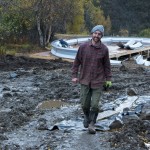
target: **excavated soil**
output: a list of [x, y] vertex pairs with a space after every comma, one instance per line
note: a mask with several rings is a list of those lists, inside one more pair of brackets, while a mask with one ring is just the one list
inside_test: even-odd
[[[85, 131], [75, 129], [73, 130], [49, 130], [52, 126], [61, 121], [65, 120], [82, 118], [82, 112], [80, 108], [79, 94], [80, 92], [80, 86], [71, 83], [71, 71], [72, 63], [59, 59], [51, 60], [23, 57], [16, 57], [8, 55], [0, 63], [0, 149], [5, 150], [36, 150], [34, 149], [43, 150], [120, 150], [146, 150], [144, 142], [150, 142], [150, 120], [138, 120], [126, 122], [122, 128], [120, 129], [108, 132], [97, 132], [96, 135], [90, 135]], [[101, 104], [113, 101], [128, 94], [128, 89], [131, 88], [135, 90], [138, 95], [150, 95], [150, 69], [142, 66], [136, 65], [134, 61], [129, 61], [122, 66], [112, 66], [112, 80], [113, 86], [108, 91], [104, 91], [101, 100]], [[67, 105], [63, 109], [59, 108], [54, 108], [47, 110], [39, 109], [38, 107], [41, 102], [46, 101], [53, 101], [55, 100], [60, 100]]]

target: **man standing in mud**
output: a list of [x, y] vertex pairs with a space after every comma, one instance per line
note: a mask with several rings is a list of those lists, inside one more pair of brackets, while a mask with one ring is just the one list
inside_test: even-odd
[[[84, 115], [84, 120], [83, 124], [85, 128], [88, 128], [89, 133], [93, 134], [97, 133], [96, 132], [94, 125], [96, 122], [99, 110], [99, 102], [102, 91], [104, 85], [108, 87], [110, 87], [112, 83], [111, 82], [111, 69], [108, 49], [101, 41], [102, 36], [103, 38], [104, 32], [104, 27], [101, 25], [97, 25], [91, 30], [92, 38], [91, 40], [81, 45], [78, 50], [76, 57], [73, 64], [72, 71], [72, 82], [74, 83], [78, 83], [78, 81], [81, 85], [80, 97], [81, 101], [81, 105]], [[79, 76], [78, 78], [78, 74], [80, 74]]]

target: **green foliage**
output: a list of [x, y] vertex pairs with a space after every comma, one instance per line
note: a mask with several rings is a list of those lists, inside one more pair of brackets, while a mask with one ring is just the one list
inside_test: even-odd
[[[30, 0], [32, 1], [24, 0], [6, 0], [2, 2], [0, 1], [0, 15], [0, 41], [6, 43], [12, 42], [15, 43], [25, 43], [30, 40], [35, 41], [43, 47], [47, 46], [50, 41], [53, 37], [56, 32], [77, 34], [86, 33], [90, 31], [92, 27], [98, 24], [103, 24], [105, 27], [105, 33], [109, 33], [111, 29], [111, 22], [110, 17], [105, 17], [103, 12], [99, 6], [99, 0], [71, 0], [73, 1], [67, 0]], [[39, 40], [36, 40], [38, 36]]]
[[17, 41], [22, 40], [22, 37], [26, 35], [29, 30], [33, 28], [33, 19], [32, 17], [33, 15], [30, 10], [25, 7], [27, 7], [25, 3], [21, 0], [20, 1], [14, 0], [7, 2], [4, 3], [4, 7], [3, 5], [0, 10], [1, 11], [0, 16], [0, 35], [1, 39], [3, 39], [6, 43], [6, 41], [9, 42], [9, 41], [14, 42], [17, 40]]
[[9, 49], [7, 46], [0, 46], [0, 58], [3, 58], [3, 60], [5, 56], [9, 54], [11, 55], [15, 55], [17, 52], [18, 51], [14, 48]]
[[100, 24], [104, 25], [106, 32], [107, 33], [109, 33], [111, 29], [111, 24], [110, 17], [105, 18], [103, 11], [99, 6], [93, 4], [97, 4], [98, 2], [98, 0], [92, 0], [94, 1], [86, 0], [84, 7], [84, 11], [85, 15], [84, 13], [85, 19], [85, 25], [88, 31], [89, 31], [96, 25]]
[[127, 29], [129, 33], [129, 35], [138, 35], [139, 31], [143, 30], [149, 27], [150, 27], [150, 22], [147, 20], [149, 20], [150, 12], [149, 10], [150, 6], [149, 0], [143, 0], [145, 1], [137, 0], [112, 0], [114, 1], [108, 0], [99, 0], [100, 2], [101, 9], [104, 11], [104, 15], [106, 16], [110, 16], [111, 20], [112, 28], [111, 33], [114, 35], [118, 35], [121, 29]]
[[84, 24], [83, 20], [83, 16], [81, 16], [77, 15], [76, 17], [75, 15], [73, 22], [69, 24], [68, 25], [68, 32], [76, 34], [80, 33], [83, 26], [83, 22]]
[[99, 6], [100, 2], [100, 0], [92, 0], [92, 2], [95, 7]]
[[105, 35], [110, 35], [111, 31], [111, 26], [112, 28], [110, 16], [107, 16], [105, 23], [106, 22], [104, 25], [105, 25]]
[[74, 2], [74, 8], [73, 6], [72, 13], [73, 13], [72, 16], [73, 17], [67, 25], [67, 31], [68, 33], [72, 33], [77, 34], [82, 32], [83, 30], [84, 32], [84, 12], [83, 8], [84, 2], [83, 0], [75, 0], [77, 1], [72, 1], [73, 4]]
[[[105, 29], [105, 35], [110, 35], [110, 34], [123, 36], [136, 35], [147, 37], [149, 37], [149, 30], [150, 24], [149, 20], [150, 12], [149, 10], [150, 6], [149, 0], [140, 1], [138, 0], [112, 0], [74, 0], [30, 0], [6, 0], [4, 1], [0, 1], [0, 43], [31, 43], [36, 42], [36, 44], [39, 44], [44, 47], [48, 45], [50, 41], [56, 33], [67, 33], [78, 34], [89, 33], [93, 27], [98, 24], [104, 25]], [[21, 49], [26, 52], [31, 50], [30, 46], [24, 45]]]
[[3, 56], [8, 54], [15, 55], [17, 53], [25, 53], [23, 54], [28, 53], [33, 52], [31, 53], [35, 52], [39, 52], [41, 49], [39, 46], [31, 44], [20, 44], [22, 45], [16, 44], [6, 44], [2, 46], [0, 46], [0, 56]]
[[128, 37], [129, 35], [129, 34], [128, 30], [124, 29], [121, 29], [119, 32], [120, 37], [121, 36]]
[[6, 48], [4, 46], [0, 46], [0, 56], [2, 56], [6, 54]]
[[13, 45], [17, 48], [17, 52], [20, 53], [32, 53], [30, 52], [34, 53], [32, 52], [37, 52], [41, 50], [42, 49], [38, 46], [34, 44], [30, 44], [26, 43], [26, 44], [17, 45]]
[[139, 36], [143, 37], [147, 37], [150, 38], [150, 28], [146, 29], [145, 29], [141, 31], [140, 30]]

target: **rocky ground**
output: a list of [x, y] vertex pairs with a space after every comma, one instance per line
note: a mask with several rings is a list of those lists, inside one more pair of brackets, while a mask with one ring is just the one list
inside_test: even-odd
[[[144, 150], [148, 149], [143, 142], [150, 142], [150, 120], [137, 120], [127, 121], [121, 129], [105, 132], [99, 131], [94, 135], [89, 135], [86, 130], [81, 130], [80, 128], [71, 130], [54, 128], [51, 130], [56, 123], [66, 120], [74, 120], [80, 125], [82, 122], [82, 112], [80, 108], [79, 94], [80, 92], [80, 86], [71, 83], [71, 69], [72, 63], [60, 59], [50, 60], [23, 57], [16, 57], [9, 55], [6, 58], [0, 61], [0, 149], [5, 150], [36, 150], [34, 149], [43, 150], [120, 150]], [[150, 95], [150, 69], [135, 64], [134, 61], [128, 61], [121, 67], [112, 67], [112, 73], [113, 75], [112, 80], [113, 86], [108, 91], [104, 91], [102, 96], [101, 105], [105, 103], [113, 101], [118, 98], [127, 95], [128, 89], [131, 88], [135, 90], [137, 95]], [[39, 104], [44, 101], [50, 102], [56, 100], [62, 101], [61, 106], [48, 109], [41, 109]]]

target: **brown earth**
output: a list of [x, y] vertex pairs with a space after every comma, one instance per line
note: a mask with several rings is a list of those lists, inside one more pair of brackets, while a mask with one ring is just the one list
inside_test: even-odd
[[[21, 150], [28, 149], [33, 150], [37, 149], [42, 150], [60, 150], [64, 149], [69, 150], [92, 150], [134, 150], [143, 150], [147, 149], [144, 144], [144, 142], [150, 142], [150, 121], [136, 120], [137, 121], [128, 122], [119, 130], [108, 132], [99, 132], [95, 135], [89, 135], [86, 131], [70, 130], [72, 131], [60, 130], [49, 131], [49, 127], [54, 125], [54, 124], [63, 120], [82, 118], [82, 113], [80, 107], [76, 107], [80, 102], [79, 100], [80, 86], [71, 83], [71, 69], [72, 63], [61, 59], [56, 59], [56, 58], [48, 60], [47, 59], [31, 58], [22, 56], [14, 57], [16, 56], [7, 55], [3, 61], [0, 61], [0, 135], [0, 149], [15, 150]], [[150, 69], [142, 66], [136, 65], [134, 61], [127, 61], [122, 67], [116, 66], [112, 66], [112, 75], [113, 73], [112, 81], [113, 85], [109, 91], [104, 91], [101, 101], [102, 104], [113, 101], [117, 98], [125, 96], [128, 88], [134, 88], [138, 95], [150, 95]], [[60, 100], [69, 104], [66, 109], [54, 108], [56, 109], [45, 110], [37, 109], [38, 104], [46, 100], [50, 101], [55, 100]], [[40, 129], [36, 127], [39, 122], [46, 122], [50, 126]]]

